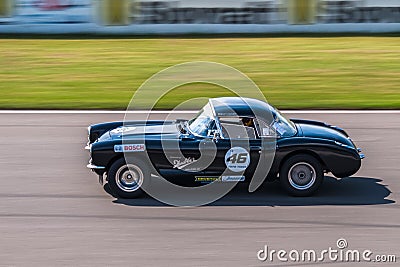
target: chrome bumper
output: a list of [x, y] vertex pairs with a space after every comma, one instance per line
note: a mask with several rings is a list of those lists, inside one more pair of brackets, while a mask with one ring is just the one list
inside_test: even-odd
[[87, 166], [87, 168], [94, 170], [95, 169], [101, 170], [107, 168], [103, 166], [97, 166], [93, 164], [90, 162], [89, 163]]
[[91, 148], [91, 144], [88, 142], [85, 147], [85, 150], [89, 150], [89, 152]]
[[362, 149], [361, 148], [357, 148], [358, 154], [359, 152], [360, 159], [364, 159], [365, 158], [365, 154], [360, 152], [362, 152]]

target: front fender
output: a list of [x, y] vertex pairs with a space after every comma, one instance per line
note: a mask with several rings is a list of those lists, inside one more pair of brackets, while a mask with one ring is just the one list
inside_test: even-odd
[[350, 176], [356, 173], [361, 168], [361, 157], [356, 149], [353, 149], [337, 145], [334, 141], [321, 139], [315, 139], [298, 137], [278, 142], [278, 146], [277, 153], [280, 159], [281, 164], [288, 156], [299, 153], [307, 153], [316, 156], [321, 162], [326, 170], [330, 172], [335, 176], [340, 178]]

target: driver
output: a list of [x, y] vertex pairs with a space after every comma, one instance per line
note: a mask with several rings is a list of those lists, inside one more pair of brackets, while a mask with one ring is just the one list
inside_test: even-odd
[[248, 138], [252, 139], [256, 138], [255, 132], [255, 128], [253, 119], [251, 118], [245, 117], [241, 119], [242, 122], [245, 127], [245, 128], [247, 135]]
[[242, 122], [244, 126], [249, 127], [250, 127], [254, 128], [254, 124], [253, 119], [245, 117], [246, 118], [242, 118]]

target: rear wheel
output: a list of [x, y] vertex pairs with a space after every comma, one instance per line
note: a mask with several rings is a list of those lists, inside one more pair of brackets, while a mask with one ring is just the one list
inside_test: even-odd
[[148, 183], [150, 177], [150, 173], [143, 162], [139, 160], [135, 160], [135, 161], [127, 164], [124, 158], [122, 158], [113, 163], [108, 173], [108, 182], [110, 189], [117, 197], [126, 198], [136, 198], [142, 196], [143, 192], [142, 188], [145, 183]]
[[323, 169], [320, 162], [314, 157], [306, 154], [300, 154], [294, 156], [290, 158], [282, 165], [279, 176], [282, 187], [290, 194], [294, 196], [309, 196], [316, 192], [321, 185], [324, 177]]

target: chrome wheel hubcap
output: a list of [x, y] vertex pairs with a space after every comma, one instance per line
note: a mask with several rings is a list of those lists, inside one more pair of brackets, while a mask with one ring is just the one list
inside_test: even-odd
[[304, 190], [308, 189], [315, 183], [316, 177], [316, 172], [313, 166], [310, 164], [306, 162], [300, 162], [295, 164], [290, 168], [289, 173], [289, 181], [290, 185], [296, 189], [300, 190]]
[[137, 166], [133, 164], [128, 164], [120, 167], [116, 173], [116, 182], [118, 187], [122, 190], [126, 192], [133, 192], [140, 188], [143, 182], [143, 175], [144, 177], [142, 170]]

